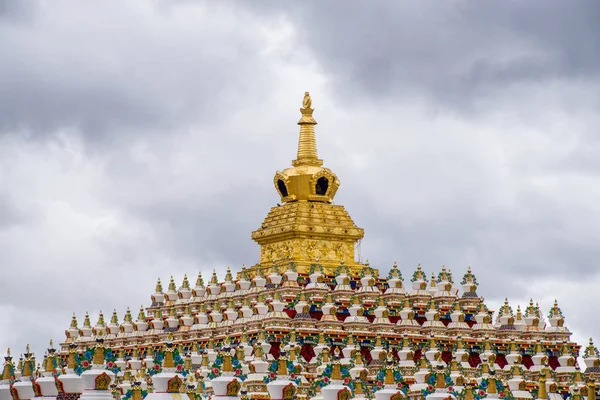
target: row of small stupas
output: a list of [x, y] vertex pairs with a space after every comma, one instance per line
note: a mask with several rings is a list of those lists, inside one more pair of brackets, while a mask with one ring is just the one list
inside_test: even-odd
[[211, 398], [217, 399], [326, 400], [373, 399], [378, 400], [516, 398], [595, 400], [600, 372], [600, 355], [591, 341], [582, 354], [586, 368], [578, 367], [581, 346], [571, 341], [561, 310], [556, 302], [546, 317], [532, 300], [524, 309], [513, 310], [507, 302], [493, 315], [477, 292], [478, 283], [469, 268], [459, 285], [445, 267], [430, 279], [419, 266], [406, 286], [397, 264], [393, 266], [386, 280], [379, 277], [378, 271], [356, 259], [355, 249], [365, 235], [342, 206], [332, 202], [341, 183], [336, 175], [318, 159], [311, 97], [306, 93], [302, 103], [297, 157], [290, 167], [275, 173], [273, 183], [282, 203], [272, 208], [251, 238], [260, 245], [260, 261], [234, 275], [228, 270], [223, 282], [214, 273], [206, 285], [200, 275], [193, 288], [186, 277], [178, 289], [172, 278], [165, 292], [159, 280], [150, 307], [142, 307], [135, 321], [129, 309], [121, 321], [115, 312], [107, 323], [102, 314], [94, 327], [87, 314], [81, 327], [74, 316], [59, 351], [50, 347], [40, 367], [29, 350], [15, 365], [7, 355], [0, 388], [0, 400], [28, 400], [35, 397], [68, 400], [124, 399], [177, 400], [185, 393], [190, 399]]
[[439, 399], [561, 399], [568, 395], [575, 400], [581, 399], [596, 400], [598, 351], [591, 342], [586, 349], [585, 363], [595, 371], [585, 374], [581, 373], [572, 357], [554, 370], [548, 367], [547, 356], [537, 344], [534, 368], [525, 368], [521, 362], [523, 356], [515, 344], [511, 345], [506, 358], [509, 364], [502, 368], [496, 362], [498, 355], [486, 340], [481, 347], [477, 367], [471, 364], [466, 343], [459, 336], [455, 342], [448, 362], [444, 360], [438, 340], [431, 338], [418, 357], [407, 334], [398, 345], [391, 345], [378, 334], [367, 353], [350, 333], [344, 342], [334, 341], [326, 344], [322, 332], [309, 362], [302, 354], [303, 345], [295, 328], [289, 333], [281, 338], [279, 350], [276, 355], [271, 354], [272, 345], [262, 332], [255, 341], [244, 332], [238, 338], [225, 337], [217, 346], [212, 338], [205, 344], [177, 345], [171, 333], [141, 354], [136, 346], [131, 352], [123, 348], [108, 347], [104, 339], [98, 338], [81, 351], [75, 343], [70, 345], [65, 358], [61, 358], [51, 342], [41, 365], [36, 365], [35, 357], [28, 348], [16, 367], [9, 353], [6, 357], [0, 385], [0, 400], [74, 400], [80, 398], [84, 400], [142, 400], [178, 400], [184, 394], [191, 400], [214, 399], [229, 400], [264, 399], [282, 399], [341, 400], [356, 399], [399, 400], [405, 398], [434, 400]]
[[326, 277], [317, 265], [309, 276], [301, 277], [291, 265], [278, 273], [276, 268], [265, 276], [261, 273], [249, 280], [244, 268], [235, 281], [228, 270], [224, 282], [218, 282], [215, 272], [207, 286], [200, 275], [192, 289], [186, 276], [178, 290], [172, 278], [165, 293], [159, 280], [149, 308], [142, 308], [134, 321], [129, 309], [120, 323], [115, 310], [107, 323], [102, 312], [94, 327], [86, 314], [82, 327], [78, 327], [75, 315], [67, 331], [63, 351], [72, 342], [82, 347], [99, 336], [112, 345], [127, 347], [152, 343], [172, 332], [177, 339], [191, 342], [212, 337], [218, 342], [226, 333], [236, 335], [244, 329], [249, 333], [261, 331], [270, 332], [276, 339], [293, 327], [302, 332], [308, 343], [324, 330], [328, 340], [339, 340], [351, 333], [356, 337], [367, 339], [379, 332], [396, 343], [405, 334], [409, 334], [414, 342], [426, 342], [431, 334], [452, 344], [458, 335], [474, 343], [486, 338], [504, 351], [509, 341], [520, 340], [521, 345], [528, 344], [530, 356], [539, 340], [552, 357], [567, 347], [575, 355], [580, 347], [568, 341], [571, 334], [564, 324], [564, 317], [557, 303], [549, 310], [547, 322], [538, 305], [531, 301], [523, 313], [518, 306], [515, 314], [506, 300], [493, 324], [493, 314], [476, 292], [478, 284], [469, 267], [461, 282], [462, 292], [455, 286], [451, 273], [444, 268], [428, 284], [420, 265], [413, 275], [410, 288], [405, 289], [401, 273], [395, 264], [386, 279], [379, 279], [371, 267], [365, 266], [361, 278], [354, 280], [341, 266], [334, 279]]

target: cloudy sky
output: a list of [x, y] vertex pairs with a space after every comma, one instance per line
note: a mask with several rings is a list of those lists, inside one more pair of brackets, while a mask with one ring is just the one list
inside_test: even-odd
[[480, 283], [479, 292], [495, 308], [507, 295], [513, 308], [534, 298], [546, 313], [556, 297], [577, 342], [598, 334], [597, 303], [600, 224], [600, 39], [600, 3], [555, 1], [439, 2], [358, 1], [262, 2], [157, 1], [0, 0], [0, 268], [0, 352], [10, 345], [17, 354], [30, 342], [40, 357], [49, 339], [62, 340], [74, 311], [81, 322], [87, 310], [95, 321], [101, 308], [108, 318], [115, 307], [121, 319], [128, 305], [134, 312], [148, 302], [158, 276], [167, 281], [172, 273], [179, 284], [185, 272], [194, 280], [198, 270], [206, 274], [257, 262], [260, 251], [249, 236], [279, 199], [271, 183], [274, 171], [287, 167], [295, 156], [301, 100], [305, 89], [312, 93], [320, 157], [343, 181], [336, 198], [366, 232], [360, 254], [384, 274], [396, 260], [407, 278], [420, 262], [429, 275], [447, 265], [458, 279], [470, 264]]

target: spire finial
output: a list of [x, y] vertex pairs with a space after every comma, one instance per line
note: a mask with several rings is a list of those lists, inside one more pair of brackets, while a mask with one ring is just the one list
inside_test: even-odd
[[302, 108], [300, 109], [302, 116], [298, 123], [300, 126], [300, 132], [297, 156], [297, 159], [291, 163], [295, 166], [303, 165], [320, 166], [324, 163], [318, 159], [315, 132], [314, 127], [317, 123], [312, 115], [315, 109], [311, 108], [312, 102], [309, 92], [305, 92], [302, 104]]

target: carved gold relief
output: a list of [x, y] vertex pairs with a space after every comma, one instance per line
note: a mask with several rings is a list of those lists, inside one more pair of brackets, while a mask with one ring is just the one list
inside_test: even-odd
[[102, 374], [98, 375], [95, 379], [95, 389], [98, 390], [108, 390], [111, 380], [110, 376], [104, 372]]
[[226, 393], [227, 396], [237, 396], [241, 388], [241, 386], [240, 382], [236, 379], [227, 384], [227, 388]]
[[295, 398], [296, 394], [296, 386], [292, 383], [290, 383], [284, 387], [282, 391], [282, 396], [284, 400], [291, 400]]
[[167, 393], [180, 393], [183, 385], [183, 382], [179, 376], [175, 376], [168, 381], [167, 386]]
[[345, 388], [341, 390], [339, 390], [337, 396], [337, 400], [349, 400], [352, 396], [352, 394], [350, 390], [346, 388]]

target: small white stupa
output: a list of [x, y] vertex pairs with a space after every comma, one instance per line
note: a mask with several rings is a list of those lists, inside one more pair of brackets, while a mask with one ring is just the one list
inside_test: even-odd
[[53, 341], [51, 340], [44, 363], [44, 371], [41, 377], [37, 378], [33, 383], [34, 391], [36, 395], [35, 399], [42, 400], [40, 399], [53, 400], [58, 395], [57, 386], [55, 382], [55, 376], [58, 365], [56, 354], [56, 350], [53, 345]]
[[152, 377], [153, 391], [146, 396], [145, 400], [171, 400], [180, 398], [181, 394], [184, 390], [184, 361], [172, 341], [172, 335], [169, 335], [162, 351], [157, 351], [154, 357], [154, 366], [151, 371]]
[[24, 359], [21, 370], [21, 375], [18, 381], [13, 384], [11, 390], [13, 399], [28, 400], [36, 396], [33, 389], [33, 376], [35, 369], [35, 358], [33, 354], [30, 350], [30, 346], [28, 344], [24, 355]]
[[11, 383], [15, 380], [15, 369], [10, 352], [9, 348], [5, 357], [5, 361], [2, 376], [0, 380], [0, 400], [12, 400], [12, 397], [10, 387]]
[[[104, 346], [104, 341], [101, 336], [96, 339], [96, 344], [93, 350], [86, 350], [86, 353], [91, 352], [92, 354], [91, 367], [81, 373], [81, 377], [84, 389], [80, 399], [85, 400], [112, 400], [112, 396], [110, 388], [115, 379], [115, 375], [111, 370], [107, 369], [105, 362], [106, 350]], [[108, 350], [109, 356], [113, 353]], [[84, 363], [89, 361], [84, 358]]]

